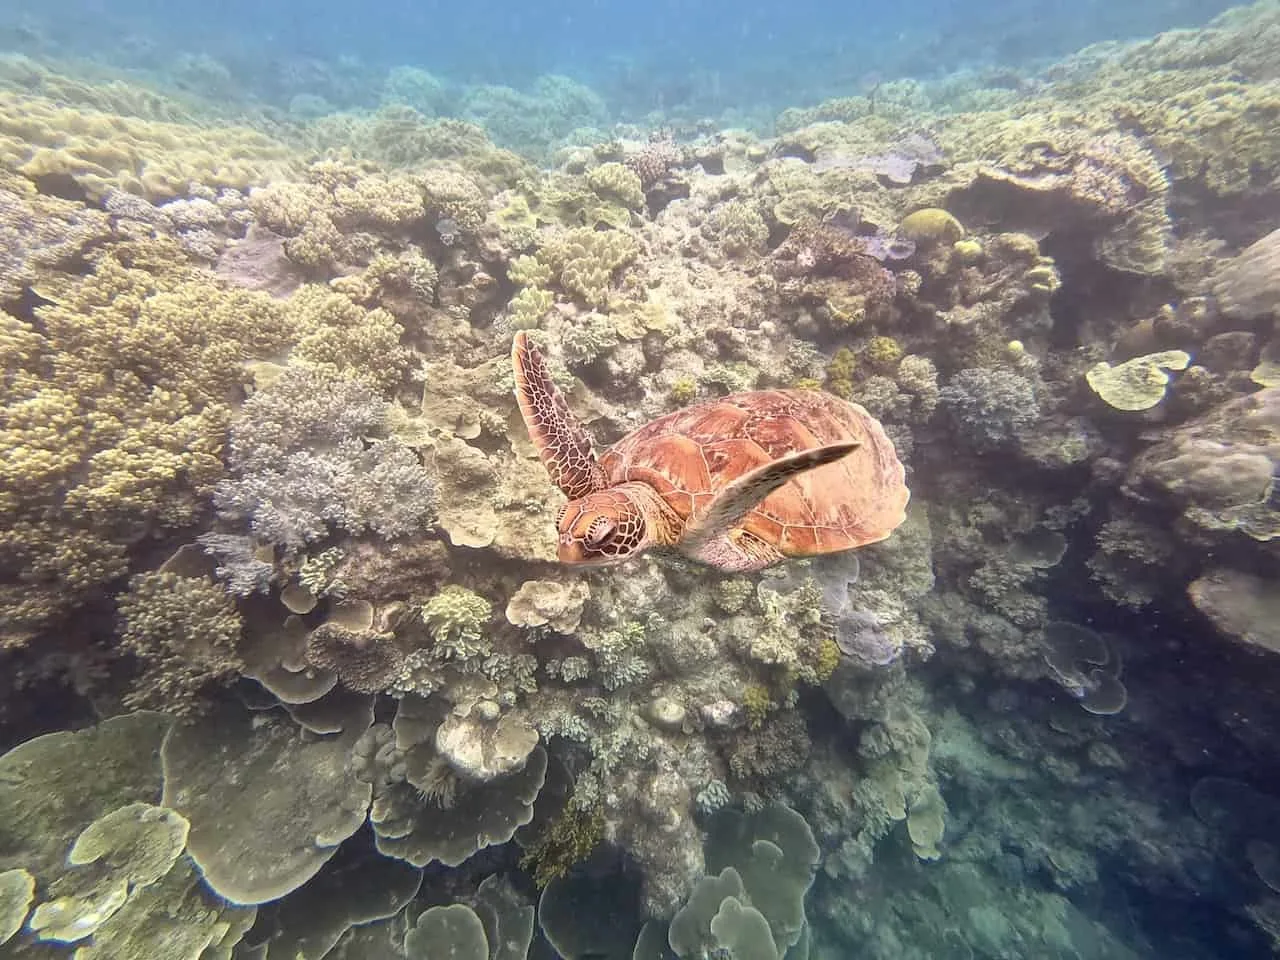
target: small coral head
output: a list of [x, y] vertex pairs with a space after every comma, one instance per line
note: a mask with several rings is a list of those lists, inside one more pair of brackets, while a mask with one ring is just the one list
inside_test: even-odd
[[569, 502], [562, 507], [557, 518], [559, 560], [564, 563], [598, 565], [617, 563], [637, 554], [650, 543], [647, 520], [641, 506], [622, 490], [614, 488], [597, 492]]

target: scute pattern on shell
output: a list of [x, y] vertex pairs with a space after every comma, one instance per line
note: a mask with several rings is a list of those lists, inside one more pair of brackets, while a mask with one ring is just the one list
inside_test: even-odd
[[861, 406], [819, 391], [780, 390], [740, 393], [678, 411], [653, 421], [624, 438], [602, 456], [601, 464], [611, 485], [635, 480], [650, 484], [679, 515], [686, 519], [706, 506], [715, 493], [743, 474], [789, 453], [847, 440], [861, 441], [861, 448], [837, 462], [802, 473], [768, 496], [744, 518], [741, 527], [791, 557], [840, 551], [883, 540], [903, 521], [908, 497], [904, 469], [881, 425]]

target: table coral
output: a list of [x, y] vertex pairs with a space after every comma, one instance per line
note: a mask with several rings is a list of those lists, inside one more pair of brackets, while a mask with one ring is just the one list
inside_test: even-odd
[[1214, 290], [1220, 309], [1233, 320], [1248, 321], [1257, 318], [1280, 314], [1280, 230], [1273, 230], [1252, 244], [1228, 262], [1219, 270], [1214, 282]]
[[[48, 889], [32, 915], [29, 926], [39, 940], [74, 942], [92, 935], [122, 907], [135, 889], [151, 885], [167, 873], [184, 850], [190, 825], [174, 811], [144, 803], [130, 803], [93, 821], [77, 838], [67, 855], [68, 871]], [[76, 869], [97, 864], [97, 869]]]
[[404, 944], [405, 955], [409, 957], [422, 957], [435, 956], [442, 952], [457, 960], [483, 960], [491, 954], [482, 922], [471, 908], [461, 903], [447, 906], [435, 906], [424, 911], [413, 926], [406, 932]]
[[1215, 567], [1188, 585], [1187, 592], [1193, 604], [1222, 635], [1245, 646], [1280, 654], [1280, 607], [1273, 581], [1244, 571], [1223, 567]]
[[1152, 408], [1163, 400], [1170, 379], [1169, 370], [1185, 370], [1191, 359], [1185, 351], [1173, 350], [1138, 357], [1115, 366], [1102, 362], [1090, 368], [1085, 375], [1088, 385], [1110, 406], [1121, 411], [1139, 411]]
[[335, 853], [338, 845], [364, 823], [372, 788], [356, 779], [347, 759], [355, 743], [372, 722], [372, 705], [366, 700], [364, 710], [340, 735], [308, 738], [288, 717], [256, 724], [241, 710], [231, 708], [170, 734], [162, 749], [165, 780], [164, 805], [182, 813], [192, 824], [187, 849], [211, 888], [234, 903], [260, 903], [275, 899], [307, 882]]
[[1180, 509], [1192, 528], [1217, 537], [1230, 537], [1237, 533], [1264, 544], [1280, 536], [1280, 521], [1274, 503], [1274, 479], [1280, 456], [1280, 388], [1268, 388], [1223, 404], [1201, 418], [1170, 431], [1166, 437], [1134, 459], [1125, 481], [1125, 489], [1135, 500], [1163, 502]]

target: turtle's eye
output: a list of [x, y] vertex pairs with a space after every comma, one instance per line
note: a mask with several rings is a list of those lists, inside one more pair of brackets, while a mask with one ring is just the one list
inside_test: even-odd
[[613, 521], [604, 517], [598, 517], [593, 521], [586, 534], [585, 541], [588, 547], [597, 548], [608, 542], [615, 534], [617, 527]]

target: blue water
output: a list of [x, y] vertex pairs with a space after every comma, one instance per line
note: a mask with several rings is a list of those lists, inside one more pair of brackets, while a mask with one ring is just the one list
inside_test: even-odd
[[962, 68], [998, 70], [1025, 67], [1100, 41], [1143, 37], [1159, 31], [1202, 23], [1229, 5], [1223, 0], [1167, 0], [1149, 3], [1071, 2], [1036, 3], [868, 2], [839, 3], [810, 0], [748, 4], [704, 0], [643, 2], [461, 2], [289, 3], [237, 0], [208, 4], [141, 2], [27, 4], [10, 0], [0, 6], [0, 25], [32, 30], [20, 44], [55, 54], [78, 52], [129, 67], [144, 64], [161, 72], [179, 54], [210, 54], [226, 63], [241, 91], [270, 99], [281, 94], [278, 74], [292, 62], [319, 60], [351, 74], [409, 64], [459, 84], [505, 84], [524, 89], [542, 74], [565, 74], [598, 90], [617, 114], [634, 118], [648, 111], [686, 107], [709, 117], [729, 109], [752, 114], [860, 92], [881, 79], [903, 77], [930, 78]]

